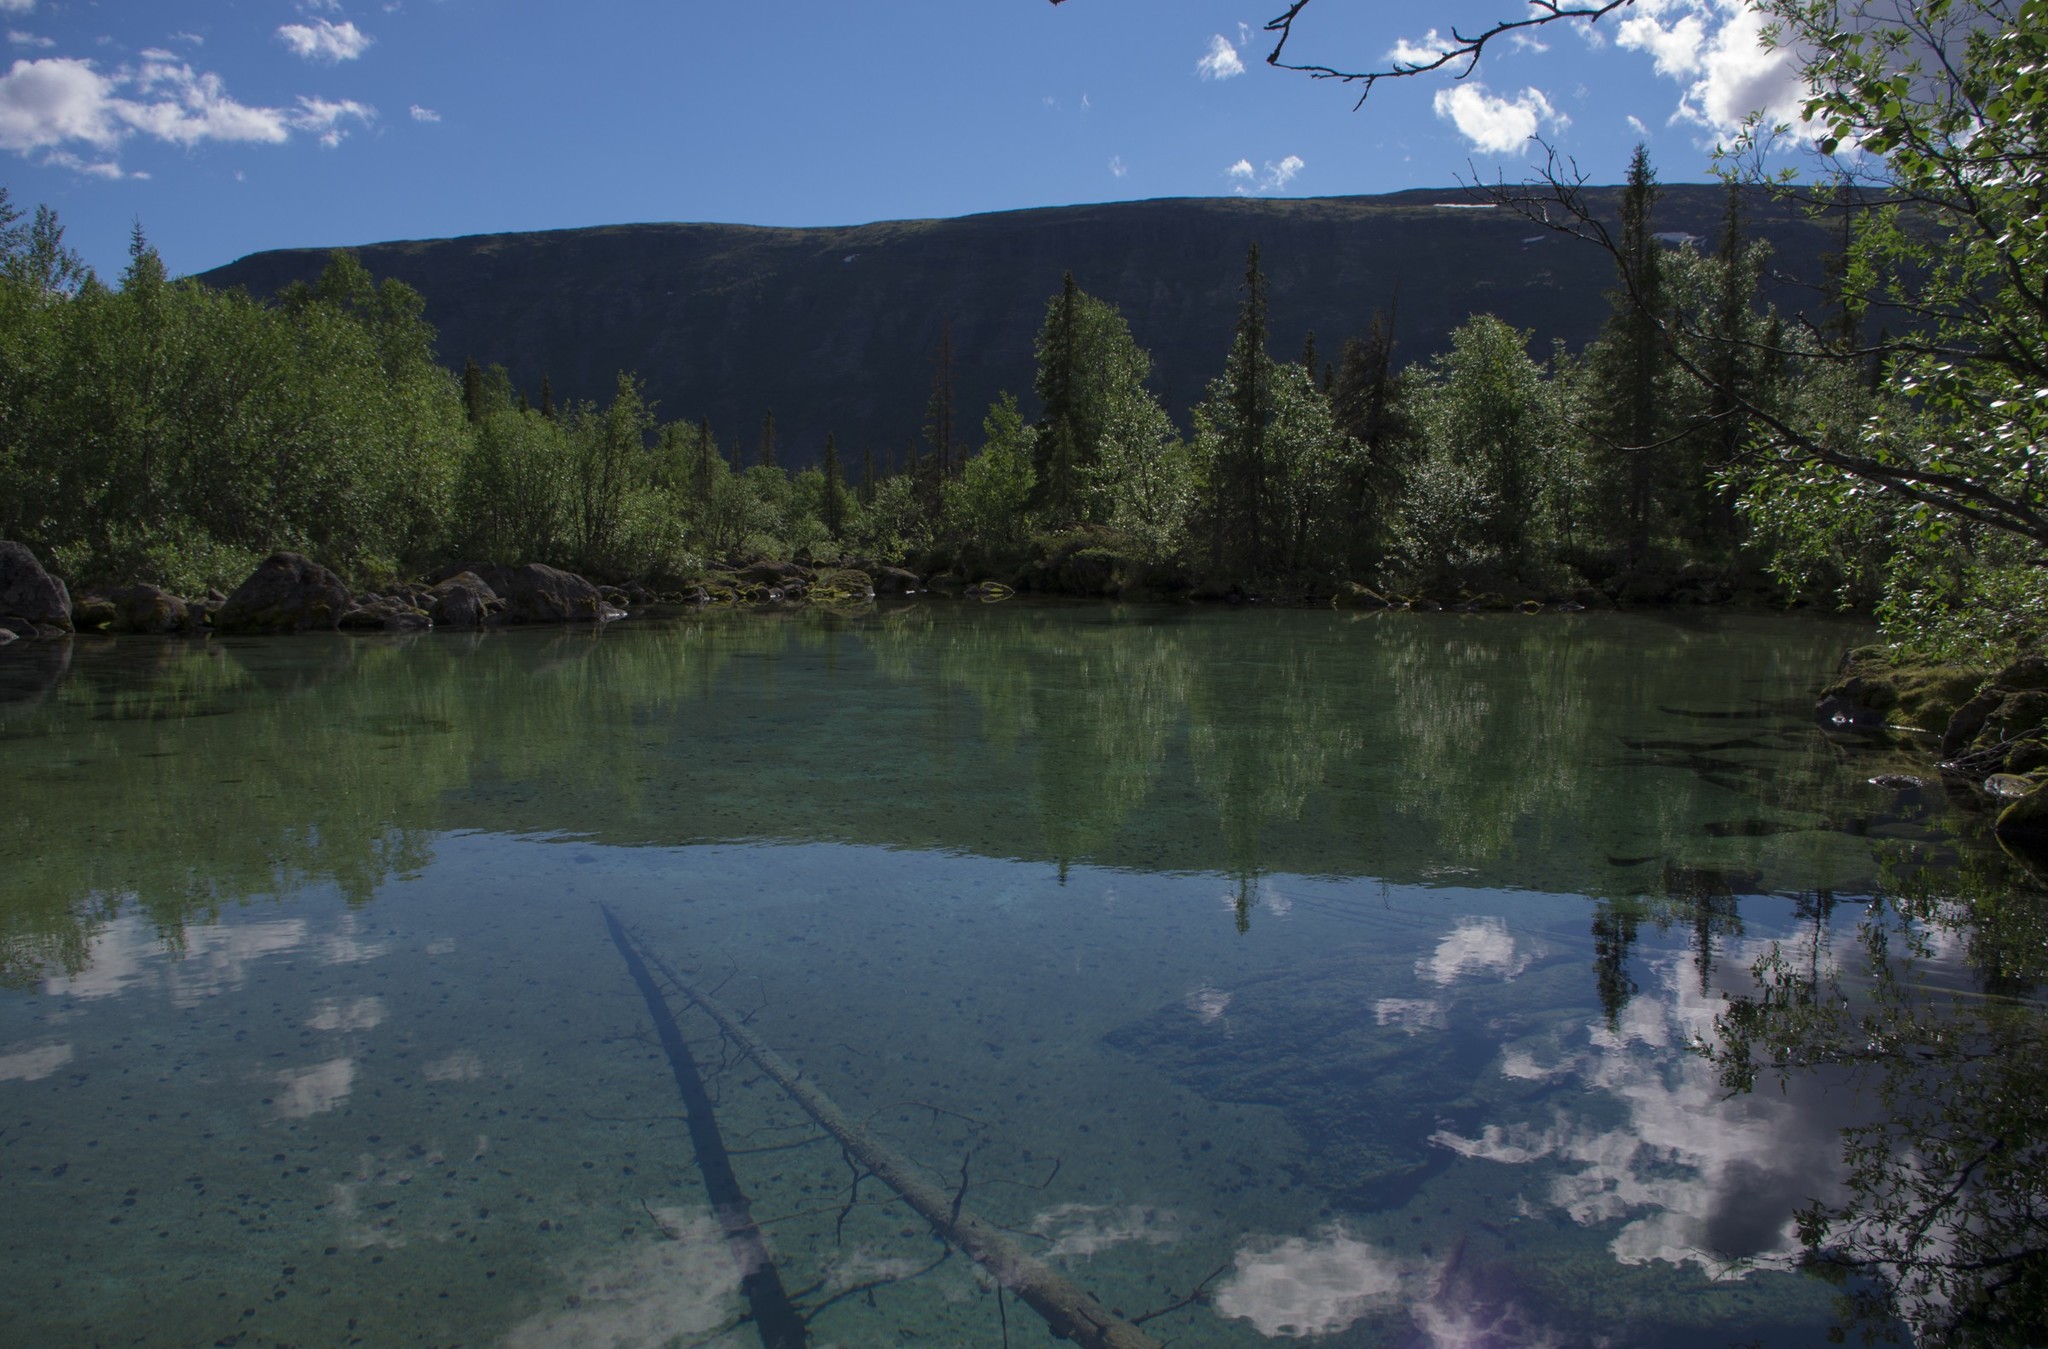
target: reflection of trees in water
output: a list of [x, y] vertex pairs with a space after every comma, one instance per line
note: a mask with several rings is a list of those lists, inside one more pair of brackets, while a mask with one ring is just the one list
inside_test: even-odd
[[1340, 650], [1318, 642], [1266, 642], [1253, 657], [1204, 661], [1191, 673], [1188, 698], [1188, 745], [1193, 774], [1216, 811], [1227, 871], [1236, 884], [1236, 918], [1241, 930], [1246, 926], [1264, 865], [1267, 829], [1277, 821], [1299, 819], [1311, 794], [1326, 785], [1333, 768], [1360, 747], [1360, 729], [1341, 711], [1340, 696], [1349, 688], [1351, 672], [1340, 663]]
[[[663, 625], [398, 639], [306, 636], [287, 642], [78, 642], [67, 680], [0, 709], [0, 730], [25, 751], [14, 872], [0, 879], [0, 925], [13, 978], [83, 960], [95, 913], [140, 906], [174, 942], [183, 922], [227, 903], [329, 883], [361, 901], [389, 876], [421, 867], [433, 833], [451, 827], [582, 833], [606, 842], [674, 844], [709, 838], [812, 837], [1230, 874], [1247, 911], [1270, 870], [1428, 881], [1449, 868], [1472, 882], [1586, 891], [1641, 910], [1616, 917], [1611, 966], [1625, 993], [1628, 952], [1643, 922], [1732, 930], [1734, 888], [1673, 906], [1660, 879], [1671, 867], [1827, 875], [1863, 845], [1838, 832], [1702, 834], [1699, 823], [1767, 809], [1809, 821], [1834, 808], [1796, 805], [1855, 783], [1816, 736], [1779, 743], [1723, 718], [1754, 686], [1782, 687], [1833, 641], [1774, 630], [1591, 619], [934, 605], [863, 613], [708, 614]], [[1706, 705], [1692, 735], [1657, 708], [1677, 689]], [[1648, 724], [1672, 740], [1629, 740]]]
[[935, 623], [926, 609], [922, 623], [903, 619], [867, 631], [865, 645], [876, 652], [878, 668], [901, 680], [924, 658], [943, 684], [968, 691], [977, 700], [984, 754], [1030, 749], [1033, 808], [1043, 845], [1062, 864], [1091, 855], [1113, 843], [1131, 812], [1142, 804], [1162, 773], [1170, 735], [1185, 709], [1188, 655], [1174, 628], [1129, 621], [1121, 610], [1092, 610], [1089, 621], [1077, 621], [1071, 612], [1015, 610], [979, 623]]
[[633, 729], [713, 683], [718, 660], [785, 636], [758, 627], [711, 650], [697, 630], [681, 626], [657, 642], [609, 641], [592, 631], [562, 631], [542, 640], [445, 637], [391, 640], [307, 635], [284, 642], [79, 642], [68, 680], [35, 703], [0, 710], [0, 728], [13, 748], [20, 785], [2, 829], [11, 865], [0, 876], [0, 980], [16, 985], [85, 967], [94, 934], [124, 909], [145, 913], [169, 947], [181, 944], [186, 923], [208, 921], [229, 905], [332, 884], [352, 903], [366, 902], [387, 879], [423, 868], [453, 796], [489, 779], [631, 805], [644, 777], [631, 769], [645, 751]]
[[1809, 1268], [1841, 1285], [1846, 1318], [1873, 1330], [1903, 1318], [1920, 1344], [2037, 1346], [2048, 1322], [2048, 1027], [2038, 992], [2048, 969], [2048, 897], [2037, 883], [2001, 877], [1979, 864], [1964, 889], [1939, 885], [1924, 868], [1901, 872], [1898, 887], [1857, 916], [1851, 947], [1815, 955], [1821, 941], [1775, 945], [1754, 965], [1755, 989], [1732, 998], [1715, 1022], [1716, 1038], [1701, 1045], [1730, 1091], [1746, 1092], [1774, 1076], [1781, 1084], [1810, 1073], [1853, 1069], [1882, 1110], [1877, 1119], [1842, 1130], [1846, 1198], [1808, 1204], [1797, 1223]]

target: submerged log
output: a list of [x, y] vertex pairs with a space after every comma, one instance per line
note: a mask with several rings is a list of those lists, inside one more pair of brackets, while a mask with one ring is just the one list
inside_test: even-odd
[[[754, 1035], [737, 1017], [678, 977], [657, 955], [646, 956], [680, 994], [711, 1018], [729, 1038], [859, 1162], [916, 1210], [940, 1235], [994, 1275], [1000, 1285], [1041, 1314], [1056, 1337], [1071, 1340], [1087, 1349], [1160, 1349], [1158, 1342], [1018, 1245], [1003, 1232], [925, 1178], [912, 1163], [864, 1127], [848, 1118], [829, 1097]], [[607, 908], [607, 921], [616, 924]]]

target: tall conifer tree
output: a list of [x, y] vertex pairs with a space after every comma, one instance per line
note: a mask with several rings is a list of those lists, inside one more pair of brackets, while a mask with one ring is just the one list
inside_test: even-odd
[[846, 512], [845, 493], [835, 435], [828, 433], [822, 464], [823, 485], [820, 506], [821, 521], [834, 540], [838, 539], [844, 531]]
[[945, 479], [955, 474], [953, 430], [954, 417], [953, 394], [953, 357], [949, 318], [942, 322], [942, 330], [936, 357], [933, 387], [928, 400], [924, 433], [927, 443], [933, 447], [938, 477]]

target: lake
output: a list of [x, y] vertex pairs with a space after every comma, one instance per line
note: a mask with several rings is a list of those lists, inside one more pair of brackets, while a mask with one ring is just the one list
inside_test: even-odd
[[[2040, 891], [1929, 778], [1930, 745], [1835, 738], [1813, 724], [1812, 696], [1863, 626], [1810, 617], [1722, 614], [1436, 615], [937, 602], [889, 611], [725, 613], [570, 630], [192, 642], [83, 639], [0, 652], [7, 869], [0, 877], [0, 1249], [10, 1276], [0, 1342], [24, 1345], [1043, 1344], [1047, 1322], [918, 1212], [764, 1066], [756, 1047], [941, 1196], [945, 1223], [975, 1220], [1147, 1338], [1180, 1345], [1812, 1344], [1862, 1296], [1866, 1321], [1953, 1313], [1984, 1242], [2039, 1242]], [[1830, 1212], [1831, 1279], [1800, 1270], [1802, 1209]]]

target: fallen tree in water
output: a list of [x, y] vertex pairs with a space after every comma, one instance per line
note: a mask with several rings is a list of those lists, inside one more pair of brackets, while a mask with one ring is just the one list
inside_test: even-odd
[[[849, 1119], [829, 1097], [754, 1035], [736, 1016], [683, 980], [652, 952], [641, 952], [681, 995], [705, 1013], [750, 1059], [859, 1162], [926, 1219], [943, 1238], [988, 1270], [1001, 1286], [1040, 1314], [1056, 1337], [1071, 1340], [1087, 1349], [1159, 1349], [1158, 1342], [1018, 1245], [995, 1226], [963, 1206], [962, 1196], [951, 1196], [925, 1178], [913, 1164], [863, 1126]], [[608, 907], [604, 916], [622, 950], [634, 950]]]

